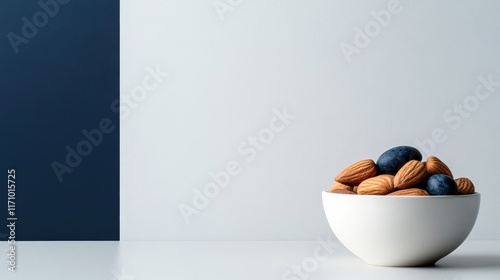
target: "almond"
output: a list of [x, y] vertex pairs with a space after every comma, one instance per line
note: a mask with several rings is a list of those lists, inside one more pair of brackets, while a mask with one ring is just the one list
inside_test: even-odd
[[357, 193], [358, 186], [353, 187], [353, 190], [352, 191], [356, 193]]
[[353, 187], [351, 186], [346, 185], [338, 182], [335, 182], [333, 186], [330, 188], [330, 192], [331, 191], [335, 189], [342, 189], [346, 190], [353, 191]]
[[395, 188], [399, 189], [403, 189], [408, 188], [414, 186], [427, 176], [426, 168], [424, 163], [416, 160], [411, 160], [401, 167], [401, 168], [396, 174], [394, 178], [394, 182]]
[[453, 175], [451, 171], [447, 165], [438, 158], [434, 156], [429, 156], [425, 164], [427, 172], [427, 173], [432, 175], [437, 174], [443, 174], [453, 178]]
[[366, 159], [357, 162], [347, 167], [341, 172], [336, 176], [335, 181], [348, 185], [353, 186], [357, 185], [363, 181], [376, 175], [377, 171], [375, 162], [370, 159]]
[[388, 194], [388, 196], [428, 196], [429, 194], [426, 190], [418, 188], [408, 188], [406, 189], [398, 190]]
[[471, 194], [475, 192], [475, 188], [474, 185], [470, 179], [461, 177], [463, 178], [459, 178], [455, 179], [456, 184], [457, 182], [458, 189], [458, 193], [461, 194]]
[[369, 178], [360, 183], [357, 189], [357, 194], [376, 195], [385, 195], [393, 191], [394, 187], [394, 176], [386, 174], [378, 175], [379, 176]]
[[346, 194], [357, 194], [349, 190], [341, 189], [334, 189], [330, 191], [331, 193]]

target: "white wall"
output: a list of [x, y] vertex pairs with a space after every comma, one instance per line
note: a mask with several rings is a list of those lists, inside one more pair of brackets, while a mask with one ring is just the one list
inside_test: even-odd
[[[329, 188], [336, 174], [347, 165], [363, 158], [375, 158], [386, 149], [398, 145], [411, 145], [430, 137], [436, 128], [446, 135], [444, 142], [436, 144], [432, 153], [448, 163], [455, 175], [471, 177], [483, 196], [479, 217], [470, 239], [500, 239], [498, 168], [500, 133], [500, 84], [493, 85], [491, 94], [482, 87], [478, 93], [490, 95], [474, 105], [474, 93], [481, 76], [500, 82], [500, 1], [400, 1], [330, 1], [282, 0], [278, 1], [200, 0], [196, 1], [122, 0], [121, 79], [122, 99], [129, 98], [121, 124], [121, 183], [122, 187], [121, 226], [122, 240], [275, 240], [314, 239], [331, 233], [324, 216], [321, 201], [321, 191]], [[178, 209], [181, 204], [193, 206], [194, 188], [201, 190], [212, 181], [209, 173], [224, 170], [229, 162], [239, 164], [239, 174], [230, 177], [230, 183], [186, 224]], [[237, 149], [248, 137], [266, 130], [276, 111], [285, 109], [295, 117], [252, 159]], [[340, 43], [354, 45], [357, 27], [363, 29], [375, 21], [371, 12], [387, 9], [388, 3], [394, 13], [389, 23], [374, 33], [369, 43], [350, 56], [350, 63], [341, 50]], [[220, 18], [213, 3], [234, 3]], [[455, 105], [464, 103], [473, 111], [462, 116], [453, 111]], [[151, 75], [148, 71], [169, 72], [169, 77]], [[140, 95], [144, 79], [148, 88]]]

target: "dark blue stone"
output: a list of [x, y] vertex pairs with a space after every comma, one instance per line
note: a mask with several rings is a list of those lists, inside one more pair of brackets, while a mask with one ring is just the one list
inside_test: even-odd
[[410, 160], [415, 160], [422, 161], [422, 155], [416, 148], [408, 146], [398, 146], [388, 150], [381, 155], [378, 159], [376, 163], [380, 174], [388, 174], [395, 175], [400, 168]]
[[457, 194], [458, 190], [457, 184], [456, 183], [454, 179], [446, 175], [442, 174], [435, 174], [430, 177], [427, 181], [427, 191], [432, 195], [453, 195]]

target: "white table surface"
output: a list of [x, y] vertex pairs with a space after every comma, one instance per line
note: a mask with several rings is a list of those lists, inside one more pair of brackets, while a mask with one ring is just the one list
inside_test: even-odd
[[[6, 262], [1, 262], [0, 279], [11, 280], [19, 279], [26, 280], [137, 280], [168, 279], [176, 280], [191, 279], [250, 279], [254, 280], [269, 279], [287, 279], [294, 280], [317, 279], [435, 279], [446, 280], [469, 279], [500, 279], [500, 240], [495, 241], [466, 241], [459, 248], [432, 267], [412, 268], [379, 267], [366, 264], [352, 254], [336, 241], [331, 243], [330, 252], [323, 249], [318, 241], [190, 241], [149, 242], [137, 241], [105, 242], [17, 242], [17, 273], [8, 272]], [[301, 266], [302, 275], [287, 273], [294, 266]], [[0, 242], [0, 249], [4, 257], [7, 251], [7, 242]], [[321, 255], [320, 260], [314, 259], [315, 251]], [[310, 271], [304, 270], [303, 264]]]

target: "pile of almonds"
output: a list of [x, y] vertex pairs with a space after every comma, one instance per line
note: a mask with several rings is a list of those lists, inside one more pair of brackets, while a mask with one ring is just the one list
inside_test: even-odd
[[[347, 167], [336, 176], [334, 185], [331, 188], [329, 192], [349, 194], [372, 195], [385, 195], [396, 196], [400, 195], [411, 196], [421, 196], [430, 195], [426, 188], [427, 186], [427, 179], [431, 176], [437, 174], [442, 174], [454, 178], [452, 172], [445, 163], [435, 156], [429, 156], [425, 162], [418, 160], [409, 160], [399, 169], [395, 175], [387, 174], [379, 174], [377, 164], [371, 159], [367, 159], [359, 161]], [[475, 192], [475, 187], [470, 179], [461, 177], [455, 179], [457, 187], [457, 194], [470, 194]]]

